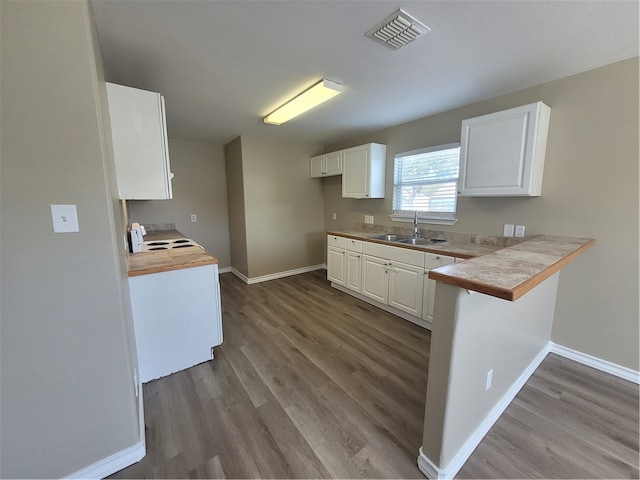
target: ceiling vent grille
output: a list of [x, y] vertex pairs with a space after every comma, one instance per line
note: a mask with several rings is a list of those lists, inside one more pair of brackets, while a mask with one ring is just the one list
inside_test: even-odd
[[406, 45], [416, 39], [428, 33], [431, 29], [400, 8], [366, 33], [367, 36], [387, 46], [392, 49], [396, 50]]

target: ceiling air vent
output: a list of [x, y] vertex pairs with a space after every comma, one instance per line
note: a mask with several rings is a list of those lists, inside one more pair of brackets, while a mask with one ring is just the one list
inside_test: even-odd
[[367, 36], [395, 50], [406, 45], [416, 39], [429, 32], [430, 28], [403, 10], [399, 9], [391, 15], [382, 21], [366, 33]]

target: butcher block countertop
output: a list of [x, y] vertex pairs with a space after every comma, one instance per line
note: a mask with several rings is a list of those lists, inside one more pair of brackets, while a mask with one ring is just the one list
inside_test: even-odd
[[[209, 265], [218, 263], [218, 259], [210, 254], [200, 246], [195, 246], [188, 248], [184, 248], [161, 250], [131, 254], [128, 257], [128, 276], [130, 277], [201, 266]], [[186, 237], [177, 230], [163, 230], [159, 231], [149, 232], [144, 238], [144, 242], [156, 241], [180, 238]]]
[[511, 246], [465, 242], [449, 242], [426, 246], [413, 246], [400, 243], [371, 239], [380, 233], [353, 231], [329, 231], [328, 234], [428, 252], [466, 259], [465, 261], [431, 270], [428, 275], [430, 279], [511, 301], [516, 300], [568, 264], [595, 244], [595, 240], [586, 238], [577, 238], [543, 235], [534, 237]]

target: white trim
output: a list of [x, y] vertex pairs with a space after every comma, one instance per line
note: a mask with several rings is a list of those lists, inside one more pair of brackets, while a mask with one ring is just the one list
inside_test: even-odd
[[390, 313], [430, 331], [432, 330], [432, 322], [423, 319], [412, 315], [396, 308], [382, 303], [364, 295], [361, 293], [334, 282], [330, 282], [332, 287], [358, 299]]
[[243, 281], [243, 282], [248, 284], [249, 282], [249, 281], [248, 277], [247, 277], [236, 269], [232, 267], [231, 268], [231, 273], [232, 273], [237, 277]]
[[561, 345], [551, 342], [551, 352], [590, 367], [626, 380], [636, 384], [640, 384], [640, 372], [634, 370], [614, 363]]
[[323, 269], [327, 269], [325, 263], [312, 266], [304, 267], [296, 269], [255, 277], [247, 277], [231, 266], [231, 272], [247, 284], [253, 284], [300, 274]]
[[452, 143], [444, 144], [427, 147], [416, 149], [409, 151], [397, 153], [394, 156], [394, 160], [398, 158], [417, 155], [445, 150], [448, 150], [456, 148], [461, 147], [461, 142], [454, 142]]
[[225, 273], [233, 272], [232, 271], [232, 267], [228, 266], [230, 267], [223, 267], [218, 270], [220, 274]]
[[419, 469], [427, 478], [435, 480], [441, 480], [446, 479], [446, 472], [438, 468], [424, 453], [421, 446], [419, 449], [418, 466]]
[[113, 474], [141, 460], [146, 454], [145, 442], [142, 440], [128, 448], [120, 451], [89, 466], [75, 472], [65, 477], [71, 479], [92, 478], [101, 479]]
[[455, 456], [444, 469], [438, 468], [420, 449], [420, 455], [418, 458], [418, 465], [421, 472], [429, 478], [438, 480], [448, 478], [452, 478], [456, 475], [491, 428], [509, 405], [537, 368], [551, 350], [552, 342], [548, 342], [540, 351], [509, 389], [496, 404], [494, 407], [467, 440]]

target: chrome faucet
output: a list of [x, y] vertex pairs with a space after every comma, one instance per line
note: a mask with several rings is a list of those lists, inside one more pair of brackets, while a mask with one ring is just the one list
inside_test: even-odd
[[418, 210], [415, 210], [414, 214], [413, 229], [413, 236], [414, 238], [418, 238], [420, 234], [420, 229], [418, 226]]

